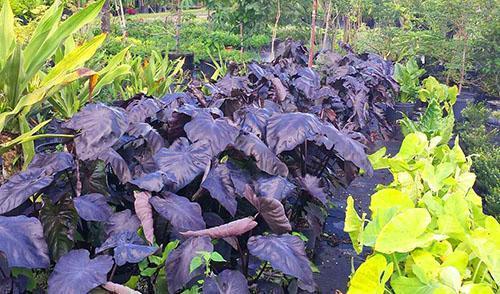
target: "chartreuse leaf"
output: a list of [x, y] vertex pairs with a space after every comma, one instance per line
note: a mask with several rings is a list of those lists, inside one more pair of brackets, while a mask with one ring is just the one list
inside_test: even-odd
[[354, 207], [354, 201], [352, 197], [353, 196], [349, 196], [347, 200], [346, 214], [344, 226], [344, 231], [348, 233], [351, 239], [354, 248], [358, 254], [361, 253], [363, 247], [362, 234], [363, 236], [364, 219], [366, 214], [363, 213], [362, 218], [359, 217]]
[[492, 294], [494, 293], [490, 285], [486, 284], [467, 284], [463, 286], [462, 286], [461, 290], [463, 293], [472, 294]]
[[377, 254], [367, 259], [358, 269], [357, 269], [352, 278], [349, 285], [348, 294], [370, 294], [368, 293], [380, 294], [384, 293], [386, 283], [392, 274], [393, 270], [393, 262], [387, 264], [386, 258], [382, 254]]
[[479, 257], [483, 263], [487, 266], [488, 270], [497, 284], [500, 284], [500, 226], [494, 217], [487, 216], [485, 220], [485, 228], [478, 228], [471, 232], [467, 242], [475, 255]]
[[363, 245], [373, 247], [378, 236], [383, 227], [398, 213], [398, 208], [394, 207], [386, 210], [381, 210], [366, 226], [363, 233]]
[[377, 170], [378, 169], [388, 168], [387, 160], [384, 156], [386, 155], [386, 149], [387, 148], [383, 147], [374, 153], [370, 155], [368, 155], [368, 158], [369, 160], [372, 165], [373, 169]]
[[398, 211], [403, 211], [406, 209], [413, 208], [414, 204], [410, 197], [398, 190], [390, 188], [386, 188], [378, 191], [371, 196], [371, 200], [370, 209], [372, 212], [372, 216], [376, 217], [378, 211], [379, 211], [393, 207], [397, 207]]
[[436, 278], [440, 270], [440, 265], [439, 263], [430, 252], [425, 251], [420, 249], [412, 252], [411, 255], [413, 262], [412, 267], [412, 271], [419, 280], [424, 283], [428, 283]]
[[437, 282], [433, 282], [425, 284], [421, 282], [418, 278], [414, 277], [410, 278], [402, 276], [398, 276], [391, 280], [390, 284], [396, 294], [438, 294], [456, 294], [452, 289], [440, 284]]
[[443, 260], [442, 266], [444, 267], [448, 266], [452, 266], [458, 270], [463, 277], [466, 273], [466, 270], [469, 259], [469, 255], [465, 252], [458, 249], [451, 253], [440, 258]]
[[404, 139], [400, 148], [399, 152], [396, 157], [406, 160], [410, 160], [414, 158], [414, 157], [423, 153], [428, 145], [428, 141], [426, 135], [417, 131], [416, 133], [412, 133], [407, 135]]
[[408, 252], [422, 245], [423, 240], [419, 239], [424, 233], [431, 221], [431, 217], [427, 210], [423, 208], [413, 208], [404, 211], [392, 218], [382, 229], [376, 240], [375, 247], [376, 251], [388, 254], [395, 252]]

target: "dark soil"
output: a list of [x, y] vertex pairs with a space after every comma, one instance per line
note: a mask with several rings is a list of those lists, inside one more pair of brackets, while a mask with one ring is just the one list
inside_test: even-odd
[[[375, 188], [378, 184], [387, 184], [392, 181], [392, 177], [388, 170], [380, 170], [374, 172], [373, 178], [365, 176], [356, 178], [348, 188], [340, 188], [335, 191], [334, 208], [330, 209], [324, 228], [324, 234], [316, 245], [314, 262], [320, 270], [320, 273], [315, 274], [315, 280], [319, 287], [321, 293], [345, 293], [347, 288], [347, 284], [352, 271], [352, 267], [356, 268], [362, 263], [369, 252], [364, 251], [361, 255], [357, 255], [352, 246], [348, 234], [343, 231], [345, 214], [346, 201], [349, 195], [353, 196], [358, 213], [364, 212], [368, 212], [370, 197], [373, 193]], [[401, 140], [392, 140], [378, 143], [374, 151], [383, 146], [387, 147], [387, 153], [394, 154], [398, 152]]]

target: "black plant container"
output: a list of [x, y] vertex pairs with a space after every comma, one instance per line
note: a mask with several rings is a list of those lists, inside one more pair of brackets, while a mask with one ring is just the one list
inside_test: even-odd
[[415, 104], [415, 103], [396, 102], [396, 103], [393, 109], [388, 108], [387, 115], [387, 119], [392, 122], [394, 122], [398, 120], [403, 118], [403, 117], [402, 113], [411, 118], [414, 116]]
[[169, 59], [172, 60], [178, 59], [180, 58], [184, 58], [185, 60], [182, 68], [185, 72], [187, 70], [191, 71], [194, 70], [194, 53], [184, 53], [170, 52], [168, 55]]
[[454, 115], [456, 121], [461, 121], [462, 119], [462, 112], [469, 104], [474, 103], [475, 99], [475, 93], [466, 90], [462, 90], [460, 94], [457, 97], [456, 103], [453, 105], [453, 109]]

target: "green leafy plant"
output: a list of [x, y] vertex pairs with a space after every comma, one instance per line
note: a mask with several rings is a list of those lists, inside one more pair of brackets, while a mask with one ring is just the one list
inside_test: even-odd
[[[105, 39], [105, 35], [100, 35], [69, 52], [55, 66], [44, 71], [46, 63], [56, 52], [66, 39], [79, 29], [95, 19], [102, 7], [104, 1], [98, 1], [70, 17], [64, 22], [60, 21], [64, 7], [57, 1], [48, 9], [40, 21], [28, 44], [24, 46], [17, 42], [14, 31], [15, 19], [8, 1], [3, 1], [3, 5], [0, 15], [2, 21], [0, 25], [0, 131], [6, 130], [13, 133], [22, 134], [30, 133], [32, 129], [27, 119], [32, 109], [53, 93], [65, 85], [80, 78], [92, 76], [94, 72], [81, 66], [96, 53], [95, 52]], [[33, 137], [26, 136], [18, 142], [23, 146], [24, 166], [28, 164], [34, 155], [34, 148]], [[8, 142], [2, 147], [11, 146], [12, 142]]]
[[146, 59], [139, 57], [135, 57], [131, 62], [131, 74], [127, 79], [124, 96], [130, 97], [138, 93], [142, 93], [158, 97], [170, 92], [180, 89], [178, 84], [182, 79], [183, 72], [182, 67], [184, 63], [184, 59], [173, 60], [169, 60], [168, 56], [162, 57], [157, 51], [152, 51], [150, 57]]
[[211, 262], [226, 262], [226, 260], [217, 252], [216, 251], [212, 252], [208, 252], [200, 251], [202, 252], [198, 252], [198, 256], [195, 256], [191, 261], [190, 266], [190, 270], [189, 268], [190, 273], [194, 271], [200, 267], [204, 265], [205, 269], [204, 273], [206, 277], [210, 275], [212, 271], [210, 265]]
[[412, 121], [411, 119], [404, 115], [401, 121], [401, 129], [404, 135], [407, 135], [414, 132], [421, 132], [426, 134], [428, 138], [440, 137], [443, 143], [448, 142], [451, 138], [454, 125], [454, 116], [452, 106], [456, 101], [458, 92], [458, 88], [456, 86], [450, 87], [440, 83], [433, 77], [429, 77], [423, 81], [423, 87], [419, 92], [419, 99], [424, 102], [427, 102], [427, 107], [421, 117], [416, 121]]
[[[394, 181], [386, 186], [379, 186], [376, 193], [372, 195], [370, 204], [371, 218], [367, 218], [365, 213], [360, 217], [354, 208], [354, 200], [350, 196], [348, 200], [344, 230], [349, 233], [355, 249], [359, 254], [365, 246], [372, 248], [374, 253], [356, 270], [350, 281], [348, 293], [383, 293], [387, 291], [397, 293], [493, 293], [497, 291], [500, 274], [498, 270], [498, 259], [500, 226], [494, 217], [485, 215], [482, 211], [481, 199], [472, 188], [476, 176], [469, 171], [472, 159], [465, 157], [456, 139], [453, 149], [445, 144], [439, 144], [442, 138], [436, 137], [429, 140], [424, 133], [413, 133], [406, 136], [399, 152], [393, 157], [385, 156], [384, 148], [369, 157], [375, 169], [388, 168], [394, 176]], [[392, 289], [387, 289], [387, 281]]]
[[425, 69], [420, 69], [415, 59], [409, 59], [405, 65], [398, 63], [395, 65], [394, 74], [394, 79], [399, 83], [400, 87], [400, 93], [399, 100], [406, 103], [409, 102], [415, 102], [418, 97], [418, 95], [420, 88], [420, 77], [425, 73]]
[[[48, 99], [54, 110], [63, 118], [70, 118], [84, 106], [88, 101], [92, 101], [94, 97], [98, 96], [102, 89], [113, 84], [119, 84], [130, 72], [131, 66], [123, 63], [130, 47], [127, 47], [121, 51], [110, 59], [106, 66], [99, 71], [86, 82], [78, 80], [66, 86], [49, 98]], [[64, 53], [73, 50], [75, 46], [73, 39], [69, 37], [65, 44], [64, 50], [61, 50], [60, 54], [56, 54], [56, 62], [60, 61], [64, 57]]]

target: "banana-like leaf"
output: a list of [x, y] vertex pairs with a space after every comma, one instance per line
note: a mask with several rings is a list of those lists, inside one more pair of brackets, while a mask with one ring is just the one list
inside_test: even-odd
[[10, 6], [9, 1], [3, 1], [3, 5], [0, 14], [0, 19], [2, 20], [0, 24], [0, 69], [4, 65], [2, 64], [4, 60], [6, 60], [11, 53], [15, 45], [14, 20], [14, 15]]

